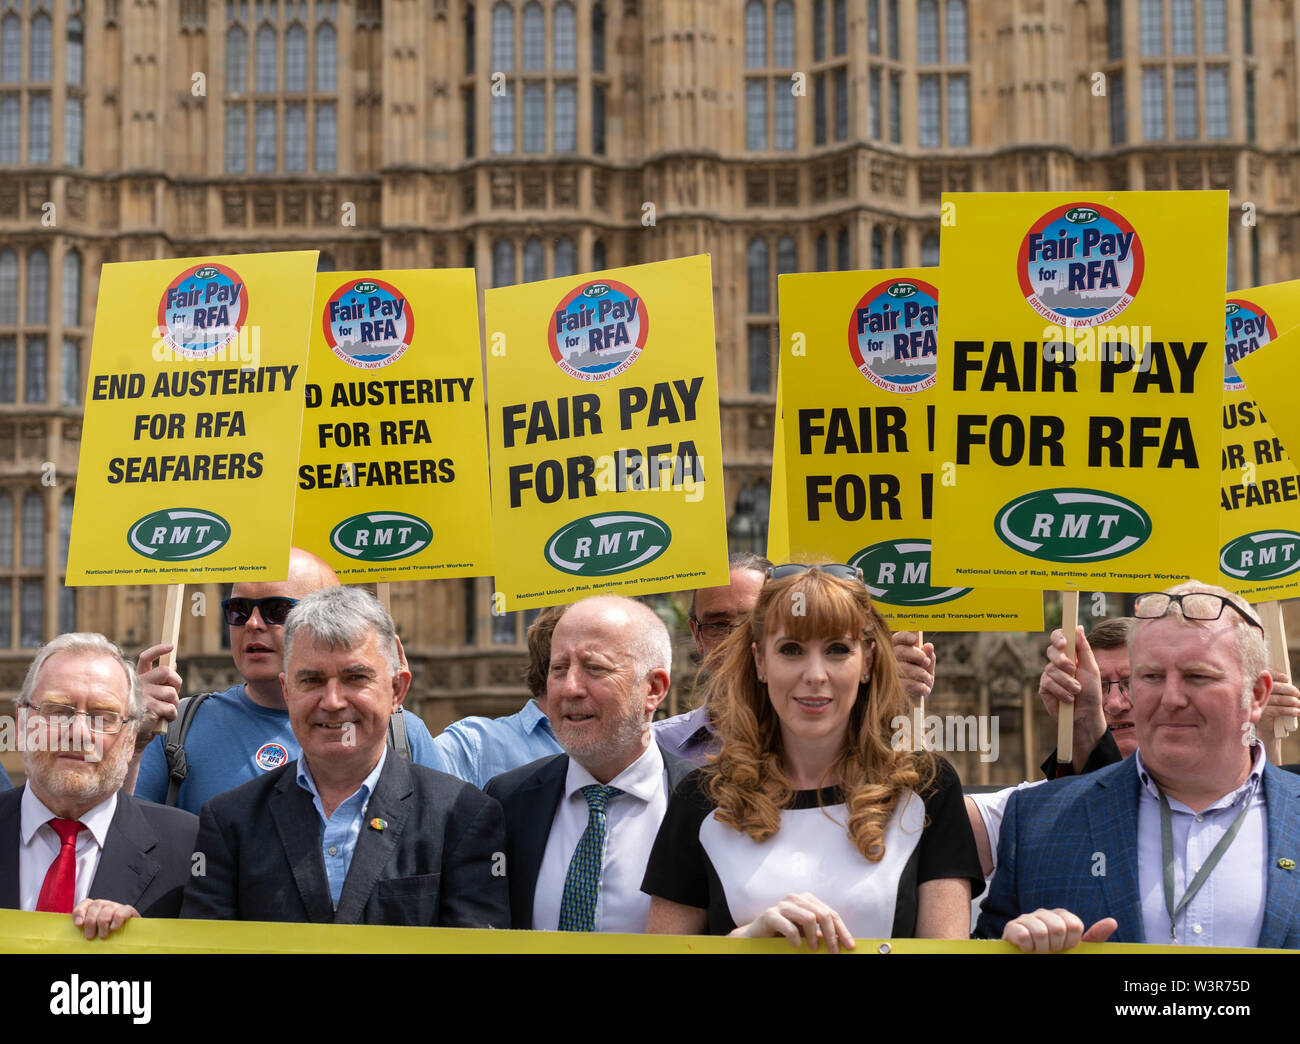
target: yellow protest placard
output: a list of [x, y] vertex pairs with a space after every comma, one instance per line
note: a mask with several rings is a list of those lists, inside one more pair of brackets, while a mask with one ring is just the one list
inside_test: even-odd
[[417, 270], [413, 271], [321, 273], [316, 280], [301, 455], [298, 468], [294, 543], [325, 557], [345, 583], [487, 575], [492, 573], [488, 465], [476, 289], [473, 270]]
[[840, 560], [861, 567], [872, 599], [894, 629], [957, 630], [1037, 630], [1042, 628], [1042, 592], [930, 584], [931, 518], [933, 452], [930, 444], [938, 354], [939, 287], [937, 269], [917, 269], [784, 275], [779, 280], [782, 363], [780, 367], [789, 550], [796, 558]]
[[[1228, 293], [1225, 310], [1225, 367], [1222, 416], [1222, 436], [1219, 583], [1253, 601], [1290, 598], [1300, 594], [1300, 480], [1294, 463], [1268, 421], [1252, 388], [1248, 388], [1237, 366], [1257, 351], [1277, 341], [1275, 351], [1284, 357], [1293, 355], [1300, 343], [1290, 332], [1300, 323], [1300, 279]], [[1281, 409], [1288, 414], [1294, 411], [1289, 401]]]
[[1157, 589], [1190, 576], [1214, 575], [1219, 544], [1215, 504], [1223, 372], [1221, 296], [1226, 249], [1226, 193], [1220, 192], [945, 194], [941, 249], [945, 296], [937, 406], [934, 581], [948, 583], [1117, 591]]
[[102, 269], [95, 320], [67, 574], [69, 585], [259, 581], [281, 580], [287, 574], [316, 252], [305, 251], [106, 264]]
[[726, 584], [728, 574], [710, 265], [707, 255], [686, 258], [487, 291], [486, 308], [495, 577], [504, 610], [560, 604], [598, 593], [643, 594]]

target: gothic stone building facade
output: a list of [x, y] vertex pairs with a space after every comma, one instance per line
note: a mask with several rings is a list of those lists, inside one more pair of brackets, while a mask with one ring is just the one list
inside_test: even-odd
[[[1226, 188], [1230, 287], [1294, 277], [1300, 167], [1296, 160], [1300, 20], [1290, 0], [0, 0], [0, 693], [15, 693], [34, 645], [72, 626], [105, 631], [135, 652], [160, 632], [162, 591], [142, 587], [65, 589], [63, 581], [99, 267], [105, 262], [262, 250], [319, 248], [324, 269], [472, 266], [485, 287], [703, 252], [712, 255], [729, 529], [732, 548], [764, 548], [775, 382], [776, 276], [784, 272], [936, 264], [941, 191]], [[392, 603], [416, 673], [412, 700], [434, 730], [466, 713], [507, 713], [520, 705], [525, 614], [493, 617], [490, 579], [396, 585]], [[933, 709], [998, 712], [1004, 729], [995, 778], [1020, 779], [1051, 735], [1031, 706], [1042, 637], [942, 636], [944, 663]], [[234, 679], [212, 586], [182, 628], [182, 663], [189, 691], [224, 686]], [[958, 756], [966, 778], [988, 780], [990, 768]]]

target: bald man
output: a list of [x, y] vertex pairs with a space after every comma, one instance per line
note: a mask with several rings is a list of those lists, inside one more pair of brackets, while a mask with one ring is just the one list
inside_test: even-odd
[[[175, 805], [197, 815], [207, 800], [297, 759], [301, 750], [291, 728], [279, 676], [283, 668], [283, 624], [292, 605], [312, 592], [340, 585], [329, 563], [307, 551], [293, 547], [286, 581], [236, 584], [221, 610], [229, 627], [232, 657], [243, 682], [205, 697], [193, 717], [183, 745], [187, 772], [176, 794]], [[172, 649], [165, 644], [144, 650], [136, 664], [147, 705], [147, 716], [140, 729], [144, 745], [138, 747], [124, 789], [143, 799], [164, 804], [168, 796], [169, 772], [164, 750], [166, 735], [148, 740], [157, 722], [175, 720], [182, 679], [176, 671], [152, 662]], [[412, 760], [429, 767], [439, 767], [427, 726], [412, 712], [402, 712]]]

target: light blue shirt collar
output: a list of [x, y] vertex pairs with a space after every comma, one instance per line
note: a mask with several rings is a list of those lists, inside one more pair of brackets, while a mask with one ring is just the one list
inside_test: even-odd
[[[374, 768], [363, 781], [356, 792], [339, 805], [336, 812], [352, 804], [357, 795], [361, 795], [360, 809], [364, 810], [374, 789], [387, 757], [387, 746], [386, 743], [380, 758]], [[312, 794], [314, 805], [323, 822], [328, 823], [329, 817], [325, 815], [317, 787], [312, 776], [305, 755], [299, 757], [297, 764], [297, 784]]]
[[544, 724], [546, 733], [551, 734], [551, 729], [548, 718], [535, 699], [529, 699], [519, 713], [519, 718], [525, 732], [531, 734]]

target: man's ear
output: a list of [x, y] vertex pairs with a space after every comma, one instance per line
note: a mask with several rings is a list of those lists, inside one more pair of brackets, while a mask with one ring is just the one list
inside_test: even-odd
[[653, 716], [655, 710], [666, 696], [671, 683], [670, 675], [667, 669], [661, 667], [653, 669], [646, 678], [648, 689], [645, 706], [647, 711], [647, 717]]
[[1263, 708], [1267, 703], [1273, 684], [1271, 673], [1267, 670], [1262, 672], [1256, 680], [1252, 690], [1248, 716], [1248, 720], [1253, 723], [1258, 722], [1261, 716]]
[[696, 645], [697, 651], [701, 657], [705, 656], [705, 650], [700, 630], [700, 625], [697, 619], [691, 616], [688, 620], [690, 629]]
[[282, 691], [282, 695], [287, 699], [287, 675], [283, 670], [278, 676]]
[[411, 673], [403, 658], [400, 668], [393, 676], [393, 699], [392, 712], [395, 713], [402, 704], [408, 692], [412, 679]]

